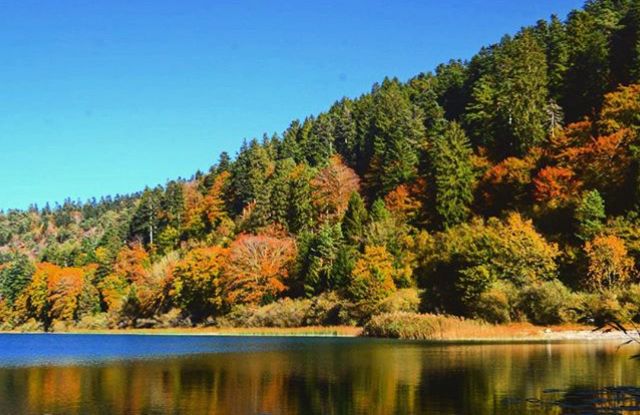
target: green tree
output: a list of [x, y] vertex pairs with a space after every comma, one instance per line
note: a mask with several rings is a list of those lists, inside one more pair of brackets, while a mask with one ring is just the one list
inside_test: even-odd
[[136, 210], [130, 223], [129, 240], [138, 240], [142, 242], [146, 245], [153, 245], [158, 233], [160, 224], [162, 193], [162, 189], [159, 187], [153, 189], [146, 188], [140, 199]]
[[618, 18], [612, 9], [601, 1], [589, 3], [587, 9], [572, 12], [569, 16], [567, 23], [567, 35], [569, 42], [569, 50], [568, 67], [565, 79], [563, 97], [560, 104], [564, 109], [568, 121], [576, 121], [587, 115], [594, 119], [601, 105], [603, 96], [610, 83], [610, 40], [612, 32], [617, 23]]
[[574, 217], [577, 224], [577, 230], [576, 235], [580, 240], [585, 241], [591, 240], [595, 236], [600, 233], [603, 227], [603, 221], [606, 217], [605, 210], [605, 203], [598, 190], [593, 190], [584, 192], [575, 210]]
[[368, 219], [368, 214], [362, 198], [359, 193], [353, 192], [350, 197], [347, 209], [342, 222], [342, 232], [347, 243], [351, 246], [357, 247], [359, 249], [361, 248], [364, 240], [364, 236], [365, 226]]
[[0, 293], [5, 300], [11, 305], [29, 284], [35, 271], [35, 267], [26, 255], [14, 253], [10, 261], [0, 266]]
[[489, 61], [492, 69], [480, 78], [473, 88], [471, 101], [467, 107], [466, 121], [476, 134], [482, 137], [482, 141], [498, 155], [523, 154], [531, 147], [539, 144], [546, 138], [547, 109], [548, 99], [547, 61], [546, 54], [532, 29], [526, 29], [513, 38], [505, 37], [494, 50]]
[[307, 233], [300, 239], [298, 255], [297, 270], [297, 274], [302, 281], [306, 295], [311, 296], [316, 295], [322, 292], [338, 288], [343, 283], [335, 278], [340, 275], [334, 272], [334, 268], [340, 251], [344, 249], [342, 233], [339, 224], [325, 224], [315, 233]]
[[387, 193], [398, 185], [413, 180], [417, 174], [418, 150], [425, 145], [425, 133], [422, 110], [412, 104], [407, 93], [403, 88], [399, 81], [386, 79], [380, 87], [374, 89], [372, 96], [373, 101], [372, 118], [367, 145], [372, 150], [363, 152], [371, 154], [368, 171], [365, 175], [365, 185], [373, 196], [381, 196]]
[[470, 211], [470, 206], [473, 200], [473, 188], [475, 177], [471, 158], [472, 152], [468, 138], [458, 123], [452, 122], [442, 134], [435, 137], [430, 152], [431, 163], [435, 185], [435, 211], [442, 225], [448, 227], [464, 222], [468, 218]]
[[326, 114], [320, 114], [314, 121], [304, 149], [304, 154], [306, 159], [310, 166], [314, 167], [324, 165], [334, 152], [333, 122], [330, 116]]

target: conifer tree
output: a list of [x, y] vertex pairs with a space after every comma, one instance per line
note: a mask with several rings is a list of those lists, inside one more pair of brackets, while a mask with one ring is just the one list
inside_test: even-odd
[[425, 132], [422, 120], [423, 116], [422, 111], [411, 103], [407, 94], [397, 80], [385, 80], [382, 85], [373, 92], [373, 114], [370, 134], [371, 156], [369, 169], [365, 177], [367, 186], [370, 190], [372, 196], [382, 196], [399, 184], [407, 182], [413, 179], [417, 173], [418, 155], [418, 149], [425, 144]]
[[467, 137], [460, 125], [454, 122], [445, 129], [444, 133], [434, 138], [433, 145], [430, 151], [430, 156], [435, 184], [435, 209], [441, 223], [445, 228], [465, 221], [469, 215], [473, 194], [474, 174], [471, 159], [472, 151]]
[[362, 198], [359, 193], [353, 192], [349, 200], [348, 206], [343, 219], [342, 226], [342, 232], [347, 242], [352, 246], [361, 247], [363, 242], [365, 225], [368, 219], [368, 214]]
[[583, 193], [578, 205], [575, 210], [575, 219], [577, 223], [577, 230], [576, 235], [580, 240], [585, 241], [591, 240], [595, 236], [602, 230], [605, 217], [605, 205], [604, 201], [597, 190], [591, 190]]

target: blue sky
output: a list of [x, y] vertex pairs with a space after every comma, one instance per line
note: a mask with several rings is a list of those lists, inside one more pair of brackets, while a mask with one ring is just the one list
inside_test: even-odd
[[189, 177], [198, 169], [206, 170], [223, 150], [235, 154], [243, 139], [284, 130], [292, 119], [324, 111], [339, 97], [360, 95], [386, 76], [396, 76], [403, 80], [453, 58], [469, 58], [482, 46], [498, 41], [501, 36], [555, 13], [564, 18], [569, 10], [582, 6], [583, 0], [539, 0], [532, 2], [506, 0], [396, 1], [349, 1], [283, 2], [170, 1], [156, 0], [62, 1], [0, 0], [0, 209], [27, 207], [31, 203], [51, 202], [135, 191], [181, 176]]

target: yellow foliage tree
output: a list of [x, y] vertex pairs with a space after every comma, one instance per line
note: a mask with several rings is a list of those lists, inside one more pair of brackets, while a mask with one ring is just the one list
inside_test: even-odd
[[173, 288], [172, 292], [176, 301], [184, 310], [189, 312], [196, 321], [220, 311], [223, 305], [223, 299], [221, 275], [223, 268], [228, 256], [228, 249], [214, 246], [203, 248], [198, 248], [191, 251], [180, 261], [176, 264], [173, 270]]
[[606, 288], [614, 288], [629, 282], [633, 275], [634, 265], [634, 260], [629, 256], [623, 240], [616, 236], [610, 235], [600, 235], [585, 244], [585, 252], [588, 259], [588, 267], [586, 285], [591, 288], [597, 290], [602, 290]]
[[370, 301], [375, 301], [383, 299], [396, 290], [393, 278], [394, 270], [392, 257], [385, 247], [381, 246], [366, 246], [363, 254], [356, 263], [352, 272], [351, 279], [348, 290], [352, 298], [359, 301], [365, 300]]

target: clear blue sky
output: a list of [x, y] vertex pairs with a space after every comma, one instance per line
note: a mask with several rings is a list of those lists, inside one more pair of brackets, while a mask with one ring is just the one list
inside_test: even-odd
[[396, 76], [403, 80], [453, 58], [469, 58], [482, 46], [498, 41], [501, 36], [555, 13], [564, 18], [569, 10], [583, 5], [583, 0], [556, 0], [346, 1], [342, 0], [286, 2], [252, 1], [237, 3], [222, 1], [107, 0], [63, 1], [0, 0], [0, 209], [23, 208], [32, 204], [136, 191], [180, 176], [189, 177], [198, 169], [206, 170], [224, 149], [234, 155], [243, 139], [284, 130], [292, 119], [326, 110], [337, 98], [360, 95], [385, 76]]

